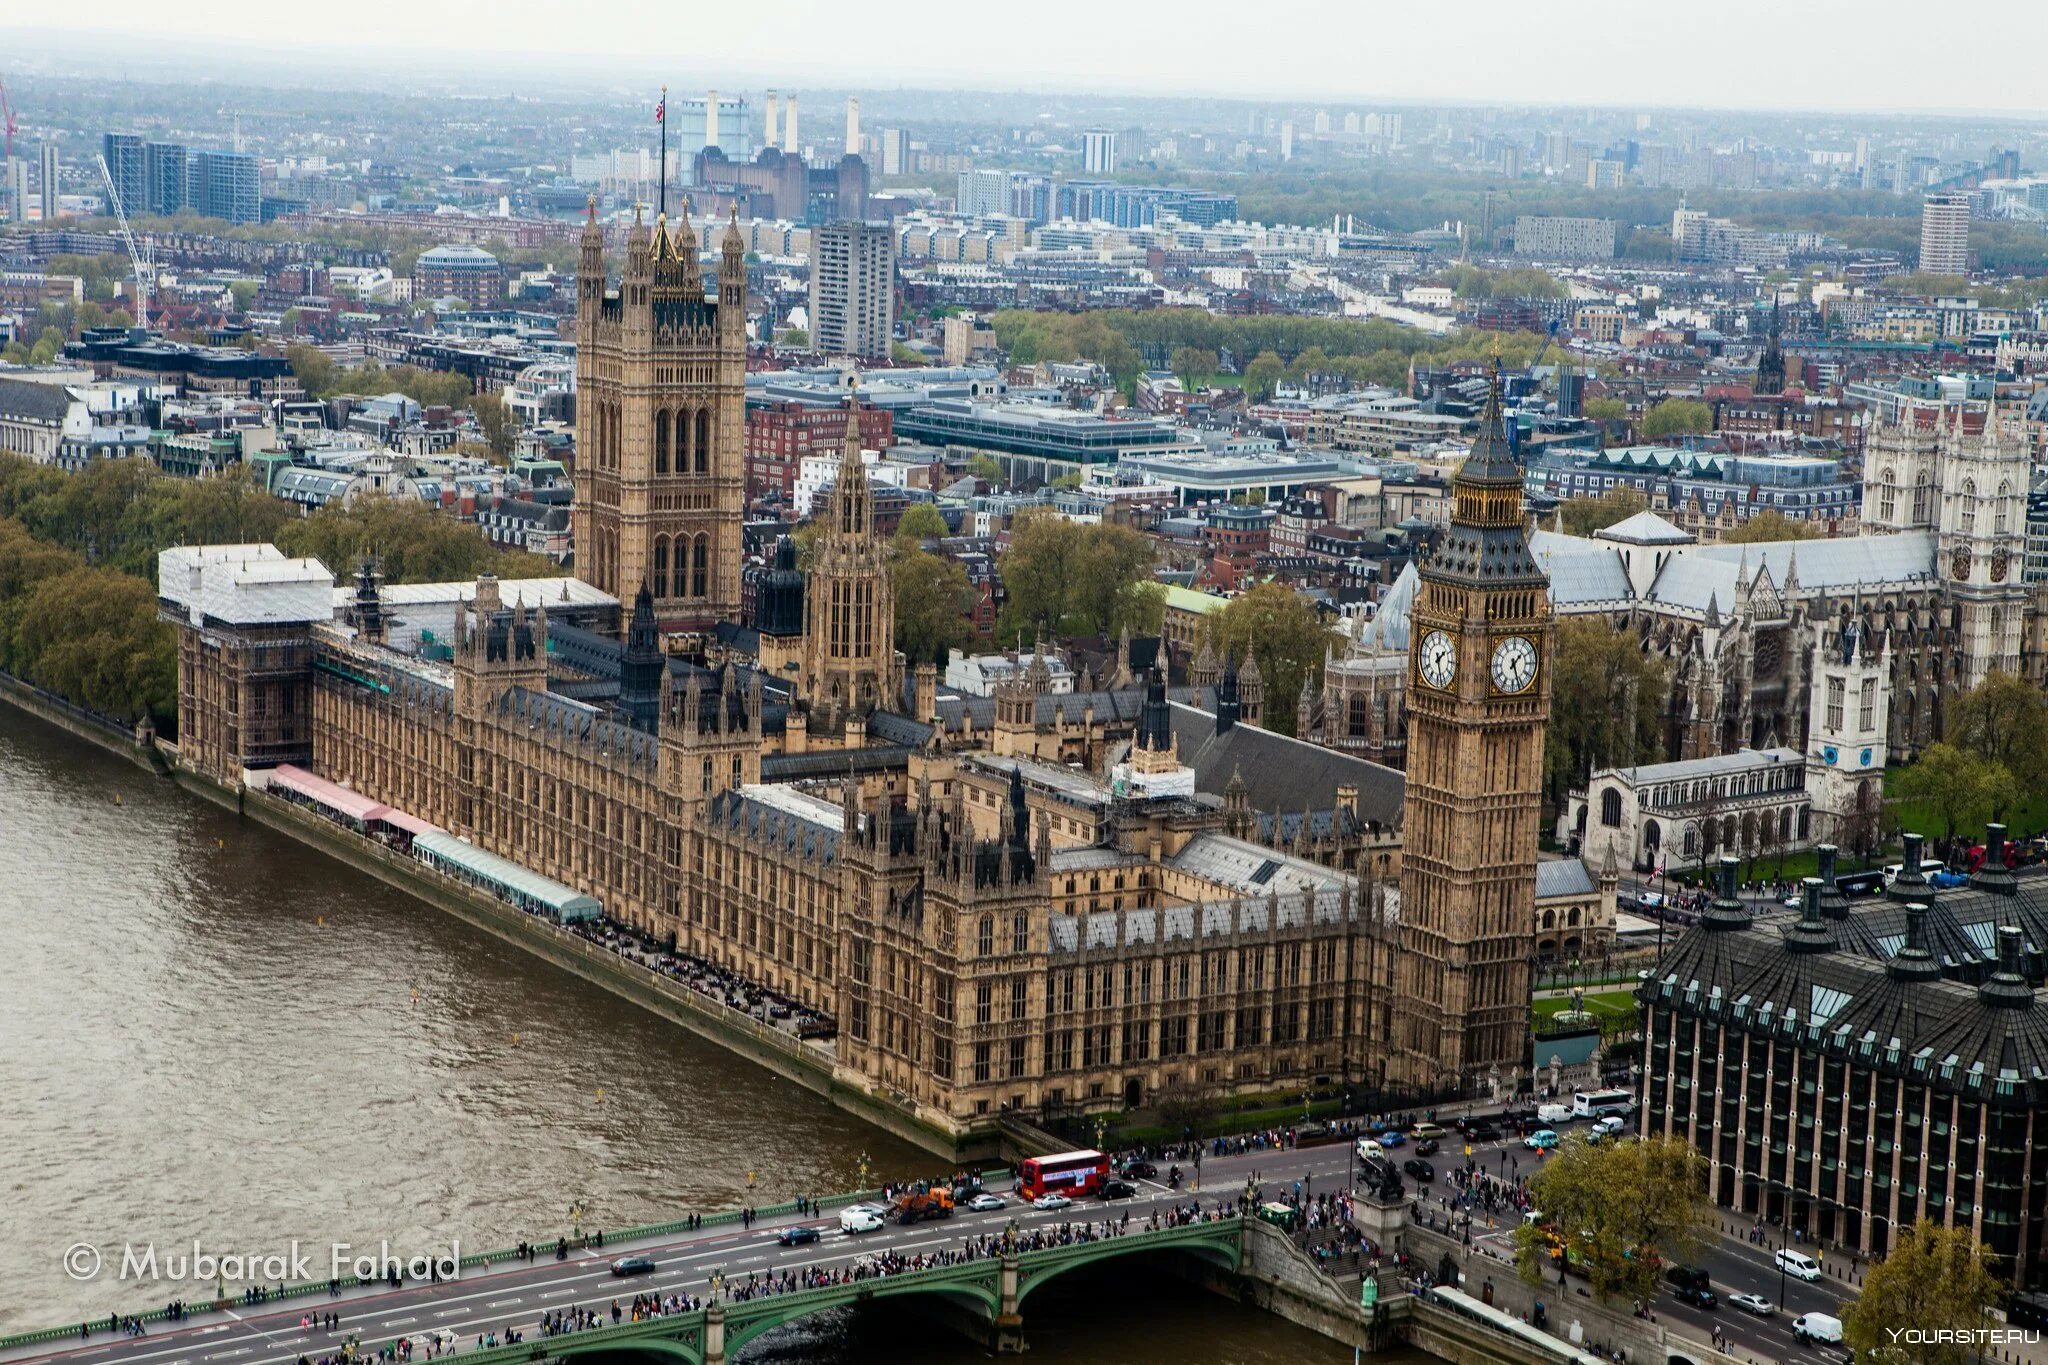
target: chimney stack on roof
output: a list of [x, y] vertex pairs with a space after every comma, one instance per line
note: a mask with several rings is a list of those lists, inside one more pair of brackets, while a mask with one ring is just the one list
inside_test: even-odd
[[779, 120], [779, 93], [772, 89], [766, 92], [765, 112], [765, 133], [763, 143], [764, 147], [773, 147], [778, 144], [779, 136], [778, 128]]
[[705, 98], [704, 140], [703, 145], [706, 149], [718, 146], [718, 92], [714, 89], [708, 91]]

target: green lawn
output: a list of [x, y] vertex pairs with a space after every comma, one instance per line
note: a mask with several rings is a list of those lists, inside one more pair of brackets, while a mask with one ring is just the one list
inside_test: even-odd
[[[2029, 837], [2048, 828], [2048, 791], [2025, 792], [2017, 806], [2006, 812], [2004, 822], [2015, 839]], [[1901, 831], [1921, 833], [1931, 841], [1944, 837], [1947, 832], [1935, 811], [1925, 803], [1893, 799], [1890, 811], [1897, 817]], [[1959, 829], [1957, 834], [1970, 836], [1974, 842], [1983, 835], [1979, 827]], [[1887, 769], [1886, 788], [1889, 794], [1897, 769]]]
[[[1632, 992], [1627, 990], [1589, 992], [1585, 997], [1585, 1009], [1595, 1015], [1628, 1015], [1634, 1013], [1636, 1005]], [[1545, 1020], [1571, 1008], [1569, 996], [1541, 998], [1533, 1002], [1533, 1013], [1538, 1020]]]

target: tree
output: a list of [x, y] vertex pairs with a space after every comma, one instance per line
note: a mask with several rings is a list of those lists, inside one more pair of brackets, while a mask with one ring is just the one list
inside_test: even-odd
[[1810, 522], [1791, 520], [1775, 509], [1766, 509], [1727, 531], [1722, 536], [1723, 543], [1761, 543], [1819, 538], [1821, 531]]
[[1845, 1343], [1855, 1351], [1857, 1360], [1896, 1362], [1900, 1365], [1960, 1365], [1980, 1359], [1975, 1333], [1994, 1324], [1989, 1312], [2002, 1300], [2005, 1286], [1995, 1269], [1995, 1254], [1965, 1226], [1950, 1227], [1924, 1219], [1897, 1235], [1889, 1253], [1867, 1271], [1861, 1293], [1847, 1304], [1842, 1314]]
[[1588, 420], [1602, 422], [1623, 421], [1627, 416], [1627, 405], [1622, 399], [1609, 397], [1598, 397], [1585, 400], [1582, 406], [1583, 416]]
[[310, 397], [325, 397], [332, 390], [338, 368], [332, 358], [311, 345], [300, 344], [287, 347], [286, 356], [294, 374]]
[[1209, 644], [1220, 658], [1227, 650], [1239, 659], [1256, 658], [1263, 683], [1262, 728], [1293, 735], [1300, 693], [1304, 683], [1318, 681], [1325, 655], [1338, 638], [1311, 601], [1282, 583], [1270, 582], [1257, 585], [1208, 617]]
[[346, 508], [334, 504], [280, 528], [274, 542], [288, 555], [316, 557], [339, 574], [345, 574], [366, 554], [376, 554], [387, 582], [404, 583], [470, 580], [487, 571], [503, 579], [558, 576], [560, 567], [544, 557], [523, 552], [499, 551], [472, 526], [445, 516], [414, 500], [388, 497], [367, 497]]
[[1551, 720], [1545, 734], [1545, 769], [1551, 800], [1559, 804], [1570, 790], [1583, 786], [1595, 770], [1653, 761], [1661, 756], [1663, 715], [1670, 688], [1669, 663], [1645, 652], [1632, 633], [1612, 627], [1600, 618], [1566, 617], [1558, 622], [1553, 655]]
[[943, 538], [951, 534], [943, 515], [935, 505], [921, 502], [912, 504], [906, 508], [898, 522], [896, 537], [910, 540], [914, 544], [927, 540]]
[[1690, 400], [1672, 398], [1661, 401], [1650, 408], [1645, 414], [1642, 425], [1642, 434], [1646, 440], [1653, 440], [1672, 435], [1701, 433], [1710, 430], [1712, 423], [1712, 411], [1706, 404]]
[[1560, 509], [1564, 530], [1572, 535], [1589, 536], [1597, 531], [1616, 524], [1648, 508], [1647, 498], [1638, 490], [1625, 486], [1619, 486], [1597, 497], [1579, 497], [1566, 500]]
[[966, 461], [964, 468], [967, 475], [1000, 487], [1006, 480], [1001, 466], [991, 455], [977, 454]]
[[235, 313], [246, 313], [256, 297], [260, 287], [257, 282], [249, 280], [235, 280], [230, 283], [229, 287]]
[[1218, 1110], [1218, 1096], [1212, 1088], [1187, 1079], [1177, 1079], [1156, 1091], [1153, 1103], [1159, 1122], [1174, 1140], [1199, 1138]]
[[1910, 766], [1894, 770], [1892, 794], [1901, 800], [1925, 806], [1929, 814], [1941, 823], [1944, 840], [1952, 843], [1960, 829], [1980, 823], [1996, 803], [2008, 804], [2017, 787], [2008, 771], [1989, 763], [1975, 753], [1944, 740], [1928, 746]]
[[961, 563], [919, 549], [907, 537], [898, 537], [890, 568], [894, 591], [896, 647], [913, 663], [940, 658], [947, 649], [964, 644], [972, 635], [969, 620], [977, 600]]
[[788, 327], [777, 333], [775, 339], [777, 345], [797, 349], [806, 349], [809, 344], [809, 334], [806, 328]]
[[1125, 614], [1139, 604], [1132, 594], [1135, 585], [1148, 581], [1157, 555], [1151, 539], [1126, 527], [1107, 524], [1084, 525], [1068, 521], [1047, 509], [1034, 508], [1021, 515], [999, 564], [1007, 599], [998, 635], [1116, 634], [1130, 618]]
[[2037, 789], [2048, 781], [2048, 700], [2038, 686], [2021, 677], [1996, 670], [1952, 706], [1947, 726], [1951, 741], [1993, 765], [2004, 768], [2021, 786]]
[[1586, 1272], [1593, 1295], [1603, 1301], [1618, 1297], [1650, 1298], [1658, 1286], [1659, 1258], [1684, 1259], [1712, 1211], [1706, 1195], [1706, 1160], [1685, 1138], [1656, 1134], [1631, 1142], [1593, 1144], [1575, 1136], [1566, 1140], [1529, 1181], [1533, 1203], [1548, 1219], [1544, 1226], [1521, 1225], [1515, 1232], [1518, 1268], [1526, 1279], [1538, 1283], [1546, 1271], [1561, 1271], [1564, 1260]]
[[1215, 351], [1193, 346], [1182, 346], [1173, 351], [1170, 362], [1171, 369], [1180, 379], [1184, 388], [1192, 393], [1200, 382], [1215, 374], [1220, 365], [1220, 359]]
[[484, 436], [485, 442], [499, 463], [503, 463], [512, 451], [516, 422], [507, 406], [497, 393], [486, 390], [477, 392], [469, 399], [469, 406]]
[[1246, 367], [1243, 374], [1245, 391], [1253, 401], [1262, 401], [1271, 397], [1286, 371], [1285, 365], [1275, 353], [1269, 350], [1260, 352]]

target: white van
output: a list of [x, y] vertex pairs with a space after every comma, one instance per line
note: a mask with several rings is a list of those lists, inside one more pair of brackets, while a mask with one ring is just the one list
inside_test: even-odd
[[1385, 1150], [1379, 1142], [1370, 1138], [1362, 1138], [1357, 1141], [1356, 1148], [1357, 1155], [1360, 1160], [1379, 1159], [1385, 1159]]
[[1794, 1335], [1801, 1344], [1823, 1343], [1838, 1344], [1843, 1341], [1843, 1326], [1840, 1319], [1825, 1313], [1811, 1312], [1798, 1317], [1793, 1324]]
[[[1886, 886], [1893, 885], [1904, 869], [1903, 863], [1887, 865], [1883, 871], [1883, 879]], [[1929, 876], [1945, 869], [1946, 865], [1941, 859], [1923, 859], [1921, 866], [1923, 876]]]
[[1805, 1281], [1815, 1281], [1821, 1278], [1821, 1268], [1818, 1262], [1802, 1252], [1788, 1248], [1781, 1248], [1774, 1254], [1777, 1267], [1790, 1276]]
[[1575, 1117], [1571, 1105], [1559, 1103], [1546, 1103], [1538, 1106], [1536, 1113], [1539, 1122], [1553, 1127], [1570, 1122]]
[[885, 1224], [882, 1216], [870, 1207], [850, 1207], [840, 1212], [839, 1223], [842, 1233], [849, 1235], [865, 1234], [882, 1230]]

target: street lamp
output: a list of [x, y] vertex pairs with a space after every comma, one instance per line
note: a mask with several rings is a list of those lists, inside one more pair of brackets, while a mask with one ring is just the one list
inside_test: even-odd
[[864, 1149], [857, 1158], [857, 1190], [863, 1192], [868, 1188], [871, 1162], [868, 1154]]
[[714, 1302], [720, 1301], [722, 1296], [722, 1288], [725, 1277], [723, 1268], [714, 1268], [708, 1274]]

